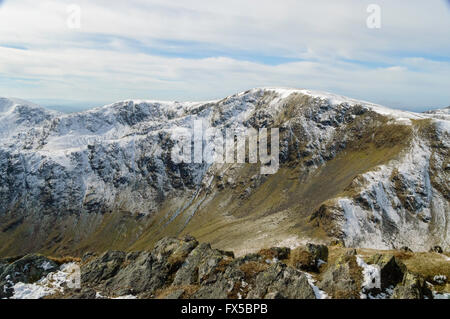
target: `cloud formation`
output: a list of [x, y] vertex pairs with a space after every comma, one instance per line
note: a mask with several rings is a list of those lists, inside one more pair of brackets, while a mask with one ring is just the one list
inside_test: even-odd
[[[267, 0], [221, 1], [192, 0], [188, 2], [162, 0], [96, 1], [17, 0], [5, 2], [0, 9], [0, 95], [37, 99], [52, 98], [98, 101], [112, 101], [129, 98], [175, 99], [182, 100], [218, 98], [253, 87], [262, 86], [286, 86], [324, 90], [372, 101], [394, 107], [419, 110], [428, 107], [441, 107], [450, 104], [450, 41], [450, 13], [444, 0], [425, 1], [413, 0], [407, 2], [380, 0], [382, 29], [370, 29], [366, 27], [367, 7], [372, 1], [349, 0], [339, 1], [307, 1], [287, 0], [276, 3]], [[69, 29], [67, 23], [70, 13], [66, 8], [74, 2], [81, 8], [81, 29]]]

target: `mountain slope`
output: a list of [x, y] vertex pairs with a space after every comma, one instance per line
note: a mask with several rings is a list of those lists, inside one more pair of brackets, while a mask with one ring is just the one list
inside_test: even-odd
[[[149, 248], [162, 237], [189, 233], [222, 249], [231, 249], [242, 253], [273, 245], [295, 246], [311, 238], [317, 241], [342, 240], [346, 245], [382, 249], [406, 245], [417, 250], [427, 250], [433, 245], [450, 246], [449, 214], [449, 122], [444, 110], [426, 114], [398, 111], [332, 94], [302, 90], [268, 88], [251, 90], [217, 101], [189, 103], [149, 101], [125, 101], [80, 113], [64, 114], [47, 111], [24, 101], [0, 100], [0, 255], [9, 255], [35, 251], [79, 254], [88, 250], [102, 251], [110, 248], [128, 250]], [[280, 128], [280, 169], [274, 175], [260, 175], [260, 164], [176, 164], [171, 159], [171, 152], [176, 144], [175, 134], [180, 127], [192, 128], [193, 120], [203, 120], [203, 128]]]

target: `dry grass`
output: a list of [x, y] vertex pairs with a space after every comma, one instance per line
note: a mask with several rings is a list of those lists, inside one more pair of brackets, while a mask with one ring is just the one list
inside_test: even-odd
[[315, 266], [315, 261], [312, 255], [303, 247], [298, 247], [291, 251], [291, 254], [287, 264], [295, 269], [310, 270]]
[[268, 249], [262, 249], [257, 253], [265, 259], [269, 259], [270, 260], [276, 257], [277, 257], [276, 252], [274, 250]]
[[265, 263], [250, 261], [240, 266], [240, 270], [245, 274], [245, 280], [248, 281], [254, 280], [258, 274], [268, 269], [269, 265]]
[[70, 263], [79, 263], [81, 262], [81, 258], [77, 257], [67, 256], [63, 257], [46, 257], [49, 259], [53, 261], [59, 265]]

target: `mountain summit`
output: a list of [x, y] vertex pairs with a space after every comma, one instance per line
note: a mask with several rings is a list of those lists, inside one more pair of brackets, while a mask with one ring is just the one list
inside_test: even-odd
[[[109, 249], [134, 250], [151, 248], [160, 238], [188, 233], [221, 249], [233, 250], [240, 254], [275, 245], [295, 246], [312, 239], [319, 242], [342, 241], [346, 246], [388, 249], [408, 246], [416, 250], [426, 250], [435, 245], [450, 248], [450, 206], [449, 173], [450, 121], [447, 109], [425, 113], [404, 112], [332, 94], [305, 90], [273, 88], [263, 88], [246, 91], [217, 101], [197, 102], [124, 101], [80, 113], [60, 114], [20, 100], [0, 99], [0, 255], [12, 255], [38, 251], [55, 254], [81, 254], [86, 251], [103, 251]], [[214, 128], [218, 130], [253, 128], [279, 129], [279, 170], [274, 174], [260, 175], [260, 164], [240, 163], [175, 163], [171, 158], [179, 128], [192, 128], [196, 120], [202, 120], [203, 129]]]

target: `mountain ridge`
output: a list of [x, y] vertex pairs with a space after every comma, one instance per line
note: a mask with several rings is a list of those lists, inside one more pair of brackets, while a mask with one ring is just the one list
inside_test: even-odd
[[[83, 112], [67, 114], [24, 108], [11, 118], [0, 115], [0, 124], [5, 128], [0, 136], [0, 170], [2, 174], [0, 193], [0, 238], [4, 244], [0, 248], [0, 254], [41, 251], [81, 253], [89, 249], [137, 249], [149, 247], [165, 235], [176, 235], [189, 232], [222, 248], [245, 251], [285, 242], [294, 246], [312, 237], [324, 241], [336, 238], [351, 246], [385, 248], [409, 243], [415, 249], [428, 250], [427, 246], [438, 244], [447, 247], [449, 243], [449, 231], [447, 226], [449, 210], [448, 187], [448, 146], [449, 120], [429, 114], [398, 111], [332, 94], [306, 90], [265, 88], [248, 90], [220, 100], [205, 102], [172, 102], [129, 100], [115, 103]], [[174, 144], [173, 129], [179, 127], [191, 128], [194, 119], [201, 119], [206, 126], [220, 129], [246, 127], [280, 127], [280, 169], [274, 176], [259, 176], [258, 165], [241, 164], [207, 164], [173, 165], [169, 155]], [[380, 187], [375, 183], [370, 181], [382, 180]], [[415, 235], [423, 242], [415, 242]]]

